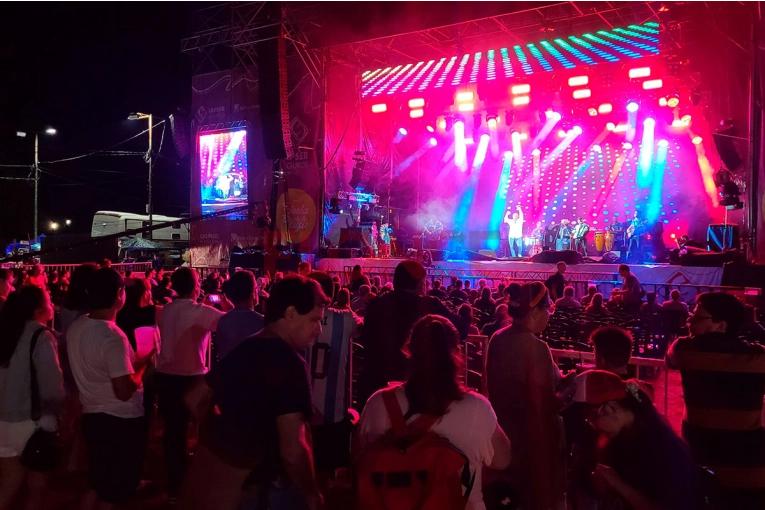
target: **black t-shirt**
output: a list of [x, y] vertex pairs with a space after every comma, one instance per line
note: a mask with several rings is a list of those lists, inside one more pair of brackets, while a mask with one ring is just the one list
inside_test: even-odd
[[135, 334], [135, 329], [141, 327], [152, 326], [156, 324], [156, 306], [151, 305], [140, 308], [133, 308], [123, 309], [118, 312], [116, 319], [116, 324], [126, 335], [134, 351], [137, 349]]
[[565, 280], [562, 274], [557, 272], [544, 281], [546, 286], [550, 292], [551, 296], [550, 297], [554, 300], [563, 297], [563, 293], [565, 285]]
[[308, 422], [312, 415], [312, 399], [307, 367], [305, 359], [280, 338], [265, 338], [254, 336], [241, 343], [219, 362], [206, 376], [206, 382], [214, 392], [213, 401], [216, 407], [216, 413], [209, 422], [205, 435], [208, 445], [226, 460], [245, 460], [249, 467], [257, 466], [258, 478], [265, 480], [272, 478], [281, 472], [278, 432], [276, 421], [278, 416], [302, 412]]

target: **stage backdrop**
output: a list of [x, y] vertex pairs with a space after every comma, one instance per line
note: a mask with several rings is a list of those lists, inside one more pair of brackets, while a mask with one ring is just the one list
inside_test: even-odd
[[[223, 129], [246, 125], [247, 135], [248, 196], [252, 213], [248, 219], [218, 218], [191, 224], [190, 253], [192, 266], [226, 266], [230, 250], [233, 246], [246, 247], [264, 244], [264, 229], [255, 226], [255, 218], [266, 214], [265, 206], [270, 200], [272, 181], [272, 164], [264, 157], [258, 98], [258, 74], [255, 66], [244, 69], [237, 69], [196, 76], [192, 78], [192, 153], [190, 203], [192, 216], [201, 214], [201, 166], [198, 147], [200, 132]], [[319, 232], [318, 217], [320, 181], [316, 155], [318, 128], [321, 117], [321, 92], [298, 57], [289, 57], [288, 62], [288, 77], [290, 124], [294, 154], [291, 159], [282, 161], [283, 177], [280, 184], [277, 203], [276, 237], [295, 244], [302, 253], [313, 253], [317, 250]]]

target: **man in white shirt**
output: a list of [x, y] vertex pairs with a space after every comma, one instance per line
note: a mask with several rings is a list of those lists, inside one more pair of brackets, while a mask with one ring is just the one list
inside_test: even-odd
[[150, 352], [137, 359], [125, 335], [116, 325], [116, 315], [125, 302], [124, 280], [118, 272], [110, 268], [103, 268], [93, 273], [87, 290], [90, 313], [79, 318], [72, 324], [67, 333], [68, 355], [73, 375], [77, 385], [82, 406], [82, 424], [89, 457], [88, 470], [89, 488], [79, 508], [107, 508], [129, 501], [139, 484], [143, 461], [146, 432], [143, 403], [142, 376], [155, 351]]
[[[186, 468], [187, 452], [187, 431], [189, 423], [189, 414], [183, 403], [183, 396], [189, 386], [207, 372], [207, 356], [210, 343], [210, 333], [216, 330], [218, 322], [224, 313], [211, 306], [196, 303], [200, 290], [200, 284], [195, 270], [183, 267], [176, 270], [171, 277], [172, 288], [178, 293], [178, 299], [164, 306], [158, 321], [161, 340], [160, 352], [156, 362], [156, 379], [159, 395], [159, 411], [165, 422], [164, 443], [168, 476], [167, 499], [171, 502], [176, 500]], [[229, 309], [231, 304], [221, 294], [221, 305]]]
[[523, 229], [524, 217], [521, 207], [518, 203], [516, 206], [516, 212], [512, 213], [512, 217], [509, 209], [507, 212], [504, 221], [509, 226], [508, 239], [512, 257], [523, 257]]

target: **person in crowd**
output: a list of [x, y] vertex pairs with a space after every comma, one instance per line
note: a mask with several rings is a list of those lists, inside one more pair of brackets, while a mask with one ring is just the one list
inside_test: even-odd
[[509, 309], [508, 305], [501, 304], [495, 308], [494, 321], [484, 325], [481, 331], [481, 335], [488, 336], [490, 340], [494, 334], [501, 329], [510, 326], [512, 323], [513, 319], [509, 314], [508, 309]]
[[[456, 280], [454, 283], [454, 289], [450, 293], [449, 298], [456, 304], [463, 303], [468, 300], [468, 295], [463, 289], [463, 282], [460, 280]], [[395, 282], [394, 285], [395, 288]]]
[[635, 275], [630, 271], [630, 267], [626, 264], [621, 264], [619, 267], [619, 273], [623, 280], [622, 289], [617, 291], [617, 295], [621, 298], [622, 305], [625, 311], [632, 314], [639, 312], [642, 302], [642, 298], [645, 294], [639, 281]]
[[6, 301], [9, 294], [15, 290], [12, 284], [13, 274], [11, 270], [6, 268], [0, 268], [0, 309], [1, 311]]
[[153, 299], [159, 304], [168, 304], [178, 295], [172, 288], [171, 275], [165, 274], [157, 286], [153, 288]]
[[72, 275], [71, 271], [67, 270], [64, 270], [60, 275], [60, 281], [62, 285], [70, 285]]
[[447, 299], [448, 295], [442, 287], [442, 281], [439, 279], [434, 280], [432, 289], [428, 293], [428, 295], [442, 299]]
[[[312, 422], [313, 444], [316, 469], [323, 475], [331, 474], [335, 469], [349, 466], [349, 445], [352, 427], [348, 411], [350, 404], [348, 362], [351, 355], [351, 340], [358, 336], [363, 321], [350, 310], [330, 307], [325, 309], [321, 334], [308, 352], [307, 361], [313, 390], [312, 395], [314, 415]], [[332, 282], [328, 274], [323, 272], [311, 272], [308, 277], [319, 283], [325, 295], [332, 290]]]
[[580, 301], [581, 307], [586, 308], [591, 302], [593, 297], [597, 292], [597, 287], [594, 285], [589, 285], [587, 291], [587, 295], [583, 296]]
[[425, 295], [429, 295], [429, 291], [431, 290], [431, 284], [430, 280], [426, 278], [424, 282], [425, 283], [425, 287], [424, 292], [425, 290]]
[[478, 289], [480, 293], [484, 287], [485, 288], [487, 287], [487, 283], [486, 279], [482, 278], [478, 280]]
[[117, 313], [116, 322], [117, 326], [125, 333], [133, 350], [137, 351], [137, 345], [135, 335], [135, 330], [140, 327], [153, 326], [157, 324], [157, 318], [162, 307], [155, 306], [152, 302], [151, 285], [147, 279], [133, 279], [131, 285], [125, 287], [125, 303], [121, 310]]
[[[62, 371], [59, 364], [56, 340], [46, 326], [53, 318], [53, 309], [47, 292], [36, 286], [27, 286], [11, 293], [0, 313], [0, 510], [11, 510], [13, 500], [26, 482], [28, 488], [24, 508], [31, 510], [42, 509], [48, 474], [29, 470], [21, 463], [21, 456], [29, 440], [38, 428], [51, 432], [57, 431], [57, 416], [62, 408], [65, 396]], [[35, 377], [40, 409], [32, 410], [32, 377]]]
[[23, 269], [17, 269], [14, 274], [14, 279], [12, 283], [12, 286], [17, 289], [23, 286], [27, 277], [27, 272]]
[[47, 276], [44, 271], [42, 266], [36, 263], [32, 268], [24, 284], [25, 285], [33, 285], [39, 287], [44, 290], [46, 290]]
[[361, 286], [365, 284], [371, 286], [370, 281], [368, 277], [363, 271], [360, 265], [355, 265], [352, 270], [351, 277], [350, 285], [350, 289], [351, 293], [356, 294]]
[[609, 313], [608, 309], [604, 306], [603, 301], [603, 295], [600, 293], [596, 293], [592, 298], [590, 305], [585, 308], [585, 312], [589, 314], [596, 315], [608, 315]]
[[511, 282], [505, 290], [505, 301], [508, 307], [508, 314], [512, 317], [516, 317], [517, 313], [520, 309], [520, 299], [521, 285], [515, 282]]
[[306, 277], [311, 273], [311, 264], [305, 261], [301, 261], [298, 265], [297, 271], [299, 275]]
[[104, 509], [128, 502], [133, 496], [139, 484], [143, 461], [146, 429], [144, 414], [142, 383], [143, 373], [155, 354], [156, 349], [139, 359], [131, 347], [125, 334], [116, 324], [116, 316], [126, 300], [123, 277], [115, 269], [103, 268], [93, 272], [88, 285], [87, 302], [89, 313], [76, 320], [67, 333], [69, 362], [78, 388], [82, 410], [82, 427], [88, 453], [88, 490], [83, 497], [80, 508]]
[[740, 328], [745, 320], [745, 307], [735, 296], [718, 291], [699, 294], [696, 306], [689, 320], [689, 336], [677, 340], [669, 348], [666, 356], [667, 366], [680, 370], [686, 411], [682, 426], [683, 436], [689, 444], [695, 463], [711, 469], [726, 493], [729, 508], [744, 509], [765, 508], [765, 433], [761, 421], [763, 398], [765, 394], [765, 347], [739, 338]]
[[647, 391], [636, 381], [623, 381], [619, 375], [600, 370], [590, 370], [578, 376], [575, 382], [574, 405], [580, 406], [587, 422], [601, 435], [591, 485], [595, 490], [595, 496], [602, 508], [665, 509], [689, 510], [698, 508], [698, 487], [694, 473], [694, 468], [687, 446], [655, 408]]
[[222, 359], [237, 346], [246, 339], [262, 330], [264, 326], [264, 320], [262, 315], [254, 311], [258, 303], [258, 290], [256, 281], [252, 272], [245, 270], [235, 272], [227, 283], [225, 294], [234, 307], [219, 319], [216, 334], [216, 344], [218, 359]]
[[564, 274], [567, 268], [567, 264], [563, 261], [559, 261], [557, 264], [557, 272], [546, 279], [545, 284], [549, 292], [553, 302], [563, 297], [563, 293], [565, 285], [565, 281]]
[[468, 335], [479, 335], [480, 333], [476, 325], [474, 324], [473, 309], [468, 303], [461, 305], [458, 309], [458, 314], [462, 319], [464, 323], [468, 324]]
[[351, 300], [351, 308], [356, 314], [361, 310], [363, 310], [366, 305], [365, 296], [371, 291], [371, 287], [367, 285], [362, 285], [359, 290], [359, 295]]
[[65, 337], [69, 327], [75, 320], [88, 311], [87, 304], [87, 288], [92, 276], [99, 267], [93, 263], [87, 263], [79, 266], [74, 270], [66, 296], [63, 305], [59, 311], [59, 316], [61, 323], [61, 333]]
[[424, 280], [426, 276], [425, 268], [419, 262], [412, 260], [404, 260], [398, 264], [394, 272], [393, 290], [385, 293], [367, 304], [364, 320], [365, 324], [359, 341], [364, 348], [364, 358], [376, 362], [366, 364], [359, 377], [359, 401], [364, 402], [374, 392], [387, 386], [389, 381], [401, 381], [405, 379], [407, 360], [401, 350], [414, 323], [423, 316], [431, 314], [440, 315], [450, 320], [457, 328], [462, 338], [466, 337], [468, 327], [458, 315], [452, 313], [441, 301], [434, 297], [424, 296]]
[[555, 308], [562, 308], [581, 309], [582, 307], [581, 303], [574, 297], [575, 291], [574, 286], [566, 286], [563, 292], [563, 296], [555, 301]]
[[481, 296], [473, 303], [473, 307], [481, 311], [485, 316], [489, 317], [493, 317], [495, 313], [496, 309], [496, 302], [492, 299], [491, 294], [491, 288], [484, 286], [481, 291]]
[[314, 510], [323, 508], [323, 501], [314, 472], [309, 426], [314, 414], [307, 365], [300, 352], [310, 348], [321, 334], [325, 308], [330, 301], [315, 280], [295, 275], [286, 277], [273, 285], [264, 320], [264, 329], [235, 348], [206, 375], [195, 382], [186, 398], [187, 404], [200, 423], [201, 437], [182, 493], [181, 508], [201, 510], [233, 510], [243, 508], [266, 508], [244, 500], [243, 489], [255, 485], [259, 496], [266, 500], [266, 507], [275, 510]]
[[689, 314], [689, 309], [687, 304], [682, 301], [682, 297], [680, 291], [677, 289], [673, 289], [670, 293], [670, 297], [671, 299], [662, 303], [661, 308], [663, 310], [671, 310], [683, 312], [686, 314]]
[[391, 420], [386, 409], [383, 395], [387, 392], [394, 394], [401, 412], [409, 424], [422, 415], [440, 417], [429, 429], [445, 438], [468, 457], [473, 483], [466, 508], [470, 510], [485, 510], [482, 491], [482, 472], [484, 466], [500, 470], [509, 466], [511, 455], [511, 443], [497, 422], [497, 418], [490, 403], [481, 395], [466, 390], [462, 384], [460, 375], [463, 363], [460, 353], [458, 332], [447, 319], [434, 315], [427, 315], [416, 322], [404, 349], [410, 361], [409, 375], [404, 384], [379, 391], [371, 396], [361, 416], [354, 448], [360, 450], [382, 438], [391, 427]]
[[497, 414], [499, 425], [507, 433], [513, 447], [513, 458], [508, 469], [492, 474], [497, 478], [507, 482], [520, 493], [522, 508], [546, 510], [561, 507], [564, 491], [564, 453], [561, 447], [561, 419], [558, 414], [565, 399], [572, 393], [574, 372], [562, 379], [560, 371], [553, 361], [549, 346], [537, 337], [546, 327], [553, 308], [545, 285], [539, 281], [521, 285], [519, 310], [510, 327], [498, 331], [489, 342], [485, 375], [489, 399]]
[[[186, 467], [187, 453], [187, 431], [189, 423], [189, 415], [183, 404], [183, 395], [194, 382], [202, 377], [207, 371], [206, 361], [211, 332], [216, 330], [219, 321], [224, 313], [209, 305], [196, 303], [200, 290], [198, 276], [191, 268], [181, 267], [174, 272], [171, 279], [179, 298], [164, 307], [158, 321], [161, 343], [160, 352], [156, 361], [156, 379], [159, 395], [159, 412], [165, 421], [164, 444], [168, 476], [167, 492], [170, 503], [176, 501]], [[226, 312], [231, 308], [231, 303], [222, 295], [219, 302]]]
[[464, 280], [463, 283], [463, 290], [467, 293], [469, 293], [471, 290], [471, 284], [470, 280]]
[[156, 276], [157, 274], [156, 270], [153, 268], [149, 268], [151, 269], [147, 269], [144, 273], [144, 279], [148, 281], [152, 288], [157, 286]]
[[630, 332], [618, 326], [603, 326], [592, 332], [589, 340], [594, 349], [596, 369], [613, 373], [618, 375], [623, 379], [627, 379], [628, 370], [627, 369], [633, 347], [633, 340]]
[[100, 268], [110, 268], [112, 264], [111, 260], [107, 259], [109, 258], [103, 258], [99, 264]]
[[445, 291], [450, 295], [452, 291], [456, 289], [458, 278], [457, 276], [451, 276], [450, 279], [450, 284]]
[[504, 299], [505, 294], [506, 284], [503, 282], [499, 283], [499, 284], [495, 293], [493, 293], [491, 297], [496, 301], [498, 301], [502, 299]]
[[350, 301], [350, 293], [348, 289], [342, 288], [338, 293], [337, 299], [334, 305], [335, 308], [343, 310], [351, 310]]
[[[646, 302], [642, 304], [640, 309], [641, 313], [648, 314], [652, 314], [660, 312], [662, 310], [662, 306], [657, 303], [657, 296], [656, 292], [648, 292], [646, 295]], [[687, 307], [686, 310], [687, 313]]]
[[341, 284], [338, 282], [334, 282], [333, 285], [333, 295], [329, 296], [332, 302], [332, 303], [336, 302], [338, 296], [341, 288], [342, 288]]

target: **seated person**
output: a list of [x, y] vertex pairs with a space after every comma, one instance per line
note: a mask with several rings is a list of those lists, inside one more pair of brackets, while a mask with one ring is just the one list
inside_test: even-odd
[[477, 327], [474, 323], [473, 313], [473, 309], [468, 303], [461, 305], [458, 309], [458, 314], [462, 319], [464, 323], [469, 325], [468, 328], [468, 335], [479, 335], [480, 333]]
[[482, 328], [481, 334], [490, 338], [499, 330], [512, 324], [512, 319], [508, 313], [508, 305], [502, 304], [496, 308], [495, 317], [495, 321], [487, 324]]
[[463, 282], [460, 280], [456, 280], [454, 283], [454, 289], [450, 292], [449, 297], [455, 304], [459, 303], [463, 303], [468, 301], [468, 294], [463, 290]]
[[581, 303], [575, 299], [574, 294], [574, 286], [566, 286], [563, 292], [563, 296], [555, 301], [556, 308], [573, 308], [578, 309], [582, 308]]
[[679, 290], [675, 289], [670, 292], [670, 300], [664, 302], [661, 306], [661, 310], [672, 310], [684, 312], [686, 315], [689, 314], [689, 309], [687, 304], [681, 300], [681, 294]]
[[596, 368], [619, 375], [622, 379], [626, 379], [628, 363], [630, 359], [633, 345], [632, 337], [629, 331], [617, 326], [605, 326], [594, 330], [590, 337], [590, 343], [594, 348]]
[[589, 306], [585, 310], [586, 313], [594, 315], [609, 315], [609, 310], [603, 305], [603, 295], [600, 293], [596, 293], [593, 297], [591, 302]]
[[597, 293], [597, 287], [594, 285], [588, 285], [587, 295], [581, 298], [580, 302], [583, 308], [585, 308], [589, 305], [591, 301], [593, 296]]
[[663, 307], [657, 303], [656, 300], [657, 297], [656, 292], [648, 292], [646, 295], [646, 302], [641, 305], [641, 313], [649, 314], [658, 313]]

